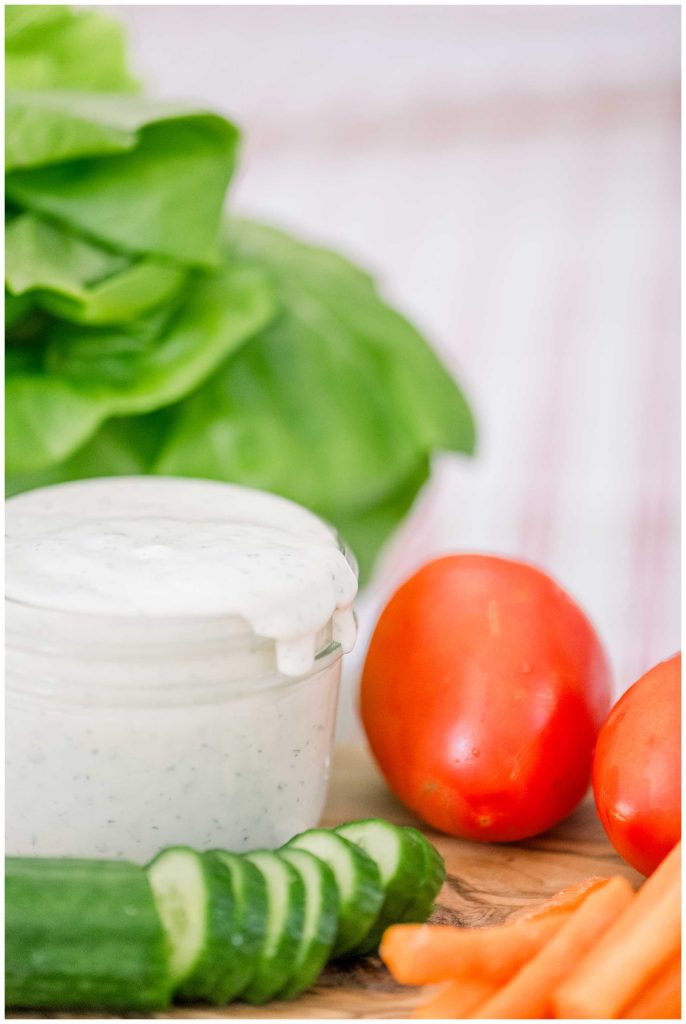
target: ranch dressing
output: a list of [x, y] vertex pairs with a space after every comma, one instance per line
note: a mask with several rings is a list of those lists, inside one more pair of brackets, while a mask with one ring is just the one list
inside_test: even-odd
[[328, 621], [346, 653], [356, 637], [352, 607], [358, 581], [332, 530], [304, 508], [272, 495], [232, 485], [156, 477], [137, 477], [95, 480], [32, 491], [9, 500], [6, 510], [6, 593], [10, 600], [60, 611], [135, 616], [241, 616], [256, 635], [275, 640], [278, 670], [293, 677], [308, 671], [314, 662], [315, 635]]
[[342, 656], [354, 644], [356, 571], [333, 530], [310, 512], [283, 499], [241, 487], [205, 481], [151, 477], [89, 480], [40, 489], [11, 498], [6, 504], [6, 696], [6, 820], [8, 853], [60, 856], [107, 856], [146, 860], [164, 846], [178, 844], [239, 850], [277, 846], [318, 821], [326, 795]]

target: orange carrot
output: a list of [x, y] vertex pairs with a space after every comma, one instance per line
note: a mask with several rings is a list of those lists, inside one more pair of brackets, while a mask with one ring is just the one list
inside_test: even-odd
[[661, 1019], [681, 1019], [681, 956], [678, 954], [671, 959], [660, 973], [635, 1001], [624, 1011], [623, 1018], [630, 1019], [656, 1020]]
[[495, 927], [470, 929], [450, 926], [403, 924], [392, 926], [385, 931], [380, 948], [380, 955], [395, 978], [403, 984], [419, 985], [470, 977], [486, 978], [498, 983], [503, 983], [546, 944], [562, 925], [572, 910], [579, 906], [590, 893], [606, 883], [607, 879], [592, 878], [571, 886], [514, 921]]
[[623, 1008], [631, 1003], [680, 948], [680, 851], [677, 847], [646, 882], [630, 905], [594, 948], [590, 950], [553, 996], [553, 1004], [557, 1016], [563, 1018], [611, 1018], [620, 1015]]
[[545, 947], [518, 971], [507, 984], [489, 998], [470, 1015], [477, 1019], [520, 1019], [549, 1017], [551, 1009], [550, 1000], [551, 994], [579, 960], [600, 938], [633, 900], [634, 893], [627, 879], [617, 876], [591, 894], [575, 912], [570, 915], [563, 926]]
[[526, 908], [515, 920], [524, 920], [556, 913], [574, 910], [583, 903], [587, 896], [608, 882], [608, 877], [591, 876], [565, 888], [543, 902], [531, 908]]
[[413, 1017], [427, 1019], [458, 1019], [467, 1017], [471, 1011], [491, 996], [495, 990], [495, 986], [492, 981], [465, 978], [442, 985], [441, 990], [427, 1001], [418, 1005], [413, 1013]]
[[461, 928], [436, 925], [394, 925], [384, 932], [379, 954], [393, 976], [402, 984], [419, 985], [470, 977], [487, 978], [495, 982], [504, 982], [553, 937], [568, 917], [568, 913], [557, 913], [553, 916], [486, 928]]

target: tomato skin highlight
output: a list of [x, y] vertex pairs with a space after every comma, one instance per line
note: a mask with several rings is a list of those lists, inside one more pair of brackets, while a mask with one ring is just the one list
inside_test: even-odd
[[539, 834], [564, 819], [582, 798], [590, 781], [593, 746], [611, 704], [611, 679], [607, 660], [597, 635], [583, 612], [553, 580], [530, 565], [492, 556], [450, 555], [428, 563], [400, 587], [384, 610], [374, 631], [363, 670], [360, 698], [361, 716], [371, 750], [393, 793], [422, 820], [443, 833], [480, 841], [515, 841]]
[[599, 735], [593, 766], [593, 787], [599, 817], [612, 844], [622, 857], [644, 875], [650, 875], [681, 838], [681, 655], [678, 654], [652, 668], [627, 690], [612, 709]]

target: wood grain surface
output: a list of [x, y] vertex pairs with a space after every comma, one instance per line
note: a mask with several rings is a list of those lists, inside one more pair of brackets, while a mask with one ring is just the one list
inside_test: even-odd
[[[564, 822], [552, 831], [527, 842], [509, 845], [474, 844], [424, 830], [445, 858], [448, 872], [432, 921], [478, 927], [505, 921], [525, 906], [535, 904], [569, 884], [591, 875], [623, 874], [637, 888], [643, 878], [621, 861], [607, 842], [590, 797]], [[409, 1017], [418, 997], [418, 990], [401, 987], [394, 982], [378, 958], [371, 957], [329, 966], [313, 989], [293, 1002], [273, 1002], [261, 1008], [238, 1003], [225, 1008], [201, 1006], [176, 1007], [170, 1013], [157, 1015], [159, 1019], [343, 1019], [393, 1019]], [[419, 824], [390, 794], [368, 755], [359, 749], [342, 749], [335, 753], [329, 798], [322, 823], [329, 826], [355, 818], [377, 816], [402, 824]], [[75, 1019], [75, 1014], [48, 1015], [31, 1012], [11, 1016], [34, 1019], [42, 1016]]]

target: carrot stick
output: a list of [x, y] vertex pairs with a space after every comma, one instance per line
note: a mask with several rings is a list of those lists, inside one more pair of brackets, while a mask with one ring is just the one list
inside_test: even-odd
[[648, 981], [655, 976], [680, 947], [680, 854], [673, 851], [647, 881], [627, 909], [554, 994], [553, 1005], [557, 1016], [563, 1018], [610, 1018], [618, 1016], [624, 1007], [637, 997]]
[[503, 984], [555, 934], [571, 911], [580, 905], [591, 892], [607, 883], [607, 879], [594, 877], [572, 885], [514, 921], [496, 927], [467, 929], [458, 927], [405, 924], [392, 926], [385, 931], [380, 948], [380, 955], [396, 979], [404, 984], [419, 985], [452, 980], [469, 976], [482, 976]]
[[592, 893], [574, 913], [570, 915], [563, 926], [545, 947], [516, 973], [508, 983], [484, 1002], [470, 1016], [476, 1019], [517, 1019], [550, 1017], [550, 996], [557, 986], [570, 972], [582, 956], [591, 948], [634, 899], [634, 893], [627, 880], [619, 876], [612, 879], [603, 887]]
[[491, 996], [495, 990], [494, 982], [484, 980], [464, 978], [443, 985], [440, 992], [434, 995], [427, 1001], [418, 1005], [413, 1013], [413, 1017], [427, 1019], [458, 1019], [467, 1017], [471, 1011]]
[[570, 914], [557, 913], [553, 916], [486, 928], [463, 928], [435, 925], [393, 925], [385, 931], [379, 953], [391, 973], [402, 984], [421, 985], [467, 977], [487, 978], [497, 983], [503, 983], [557, 932]]
[[656, 1020], [661, 1019], [681, 1019], [681, 957], [678, 953], [666, 965], [653, 981], [629, 1007], [623, 1013], [623, 1018], [630, 1019]]
[[591, 876], [565, 888], [532, 909], [528, 908], [516, 917], [516, 920], [526, 920], [559, 912], [571, 911], [579, 907], [590, 894], [607, 883], [609, 878], [599, 876]]

